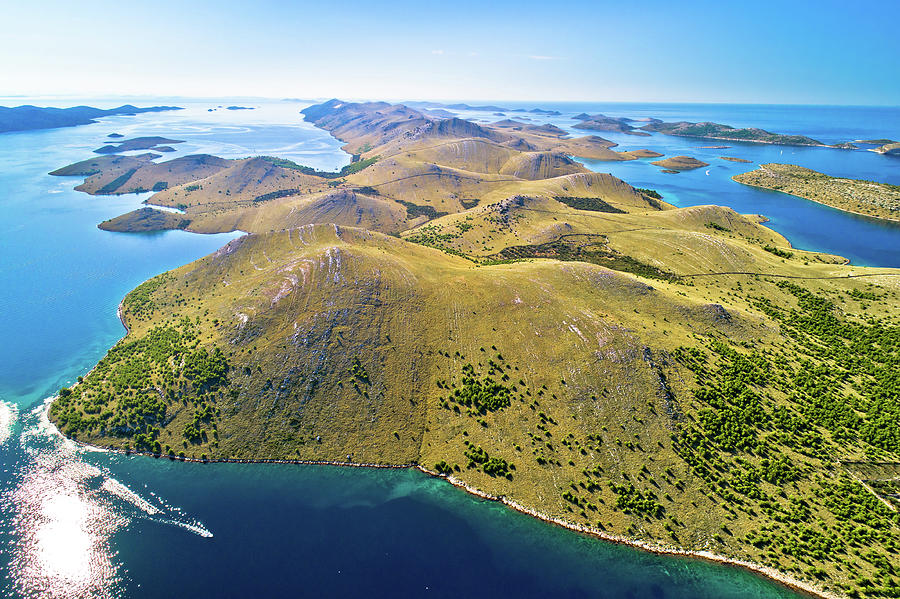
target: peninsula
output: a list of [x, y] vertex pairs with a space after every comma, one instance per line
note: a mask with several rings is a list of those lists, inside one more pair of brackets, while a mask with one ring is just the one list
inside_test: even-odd
[[900, 186], [876, 182], [835, 177], [806, 168], [794, 165], [769, 163], [760, 165], [758, 169], [731, 177], [737, 182], [782, 192], [801, 197], [845, 211], [881, 219], [900, 221]]
[[[674, 207], [653, 190], [637, 189], [612, 175], [590, 172], [570, 157], [580, 151], [615, 152], [598, 139], [577, 141], [548, 128], [432, 118], [404, 105], [331, 101], [304, 109], [305, 119], [333, 134], [355, 160], [340, 172], [326, 173], [272, 156], [232, 160], [194, 155], [156, 164], [154, 156], [98, 156], [55, 172], [86, 177], [79, 189], [99, 195], [162, 186], [149, 203], [182, 208], [159, 226], [203, 232], [242, 230], [250, 232], [207, 257], [149, 280], [125, 296], [120, 308], [128, 332], [78, 385], [60, 390], [48, 413], [61, 432], [82, 442], [180, 460], [286, 460], [417, 466], [460, 485], [577, 529], [651, 548], [732, 559], [812, 592], [879, 596], [900, 584], [895, 565], [899, 519], [888, 499], [896, 490], [882, 469], [900, 459], [900, 410], [895, 381], [900, 350], [899, 271], [849, 266], [838, 256], [796, 250], [756, 218], [719, 206]], [[137, 230], [160, 216], [148, 208], [106, 228]]]
[[125, 105], [111, 109], [100, 109], [87, 106], [81, 106], [68, 108], [39, 107], [28, 105], [11, 108], [0, 106], [0, 133], [6, 132], [67, 127], [95, 123], [97, 119], [105, 116], [122, 115], [130, 116], [141, 113], [179, 110], [182, 108], [171, 106], [160, 106], [140, 108], [130, 105]]

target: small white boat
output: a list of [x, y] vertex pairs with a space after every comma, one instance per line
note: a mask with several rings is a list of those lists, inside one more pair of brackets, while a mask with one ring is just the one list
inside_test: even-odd
[[706, 170], [705, 173], [708, 177], [710, 174], [710, 170]]

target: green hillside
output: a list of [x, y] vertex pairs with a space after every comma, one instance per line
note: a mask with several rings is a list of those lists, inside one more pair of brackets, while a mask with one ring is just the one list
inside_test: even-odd
[[[216, 171], [194, 193], [208, 193], [215, 181], [246, 181], [234, 168], [271, 173], [261, 186], [230, 187], [244, 199], [291, 184], [299, 192], [244, 208], [217, 194], [189, 207], [186, 214], [212, 223], [251, 222], [255, 231], [200, 260], [147, 281], [124, 298], [121, 313], [129, 332], [77, 386], [60, 391], [49, 416], [64, 434], [87, 443], [178, 458], [316, 460], [384, 464], [414, 464], [553, 518], [655, 546], [705, 551], [770, 567], [815, 588], [849, 596], [893, 597], [900, 583], [896, 472], [900, 461], [900, 271], [850, 266], [841, 257], [795, 249], [756, 218], [715, 205], [676, 209], [651, 190], [639, 190], [610, 175], [583, 172], [557, 153], [504, 147], [497, 129], [409, 125], [424, 138], [395, 137], [396, 123], [416, 119], [400, 108], [362, 108], [333, 101], [310, 112], [352, 145], [363, 139], [384, 142], [366, 151], [380, 158], [336, 186], [318, 187], [316, 175], [250, 160]], [[448, 143], [447, 136], [462, 128], [466, 136]]]

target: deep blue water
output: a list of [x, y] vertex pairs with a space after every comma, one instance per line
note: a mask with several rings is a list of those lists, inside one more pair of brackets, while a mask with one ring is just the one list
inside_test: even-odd
[[[123, 333], [114, 311], [122, 296], [142, 280], [211, 252], [237, 234], [204, 236], [178, 232], [144, 235], [115, 234], [96, 230], [96, 223], [137, 206], [145, 196], [93, 197], [71, 191], [78, 180], [48, 177], [47, 171], [86, 157], [113, 131], [129, 136], [151, 134], [187, 140], [174, 156], [203, 151], [230, 157], [272, 153], [320, 168], [337, 168], [349, 161], [337, 141], [300, 121], [295, 103], [270, 103], [254, 111], [206, 111], [215, 104], [191, 104], [189, 111], [114, 118], [83, 127], [0, 135], [0, 340], [0, 591], [4, 596], [53, 597], [293, 596], [484, 595], [535, 597], [794, 597], [793, 593], [741, 570], [693, 560], [652, 555], [557, 529], [412, 471], [252, 465], [193, 465], [80, 450], [55, 435], [42, 418], [44, 398], [89, 369]], [[762, 212], [797, 246], [843, 254], [860, 263], [897, 265], [899, 230], [778, 194], [758, 193], [727, 179], [745, 165], [715, 164], [708, 177], [703, 170], [669, 176], [643, 161], [620, 164], [590, 163], [591, 168], [612, 172], [635, 185], [656, 188], [674, 204], [726, 203], [743, 212]], [[825, 138], [828, 131], [865, 131], [846, 137], [897, 136], [898, 110], [879, 117], [895, 129], [873, 134], [872, 113], [859, 109], [832, 109], [815, 117], [794, 108], [766, 108], [764, 122], [752, 120], [743, 107], [619, 106], [626, 115], [716, 120], [735, 125], [749, 124]], [[804, 148], [791, 158], [825, 172], [898, 182], [898, 163], [872, 153]], [[651, 138], [615, 138], [624, 148], [646, 147], [705, 157], [694, 141], [656, 135]], [[780, 148], [747, 145], [720, 152], [767, 162]], [[616, 112], [609, 106], [566, 106], [570, 112]], [[548, 119], [568, 127], [574, 122], [565, 116]]]

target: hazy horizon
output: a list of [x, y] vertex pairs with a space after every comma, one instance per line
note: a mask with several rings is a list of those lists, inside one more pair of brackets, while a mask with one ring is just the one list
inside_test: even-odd
[[348, 96], [311, 96], [303, 98], [295, 98], [275, 96], [182, 96], [172, 95], [126, 94], [119, 95], [111, 94], [42, 94], [38, 95], [20, 94], [0, 95], [0, 103], [10, 100], [101, 100], [115, 102], [126, 102], [143, 100], [162, 102], [169, 101], [202, 102], [227, 101], [232, 102], [282, 102], [319, 103], [333, 99], [338, 99], [349, 102], [367, 102], [382, 101], [392, 103], [422, 103], [448, 104], [465, 103], [473, 106], [484, 105], [496, 105], [500, 107], [505, 103], [510, 106], [525, 105], [540, 107], [544, 105], [585, 105], [589, 104], [658, 105], [697, 105], [772, 106], [864, 108], [900, 108], [900, 102], [892, 104], [851, 104], [817, 103], [709, 101], [627, 100], [585, 99], [563, 100], [546, 98], [526, 100], [507, 98], [423, 98]]

